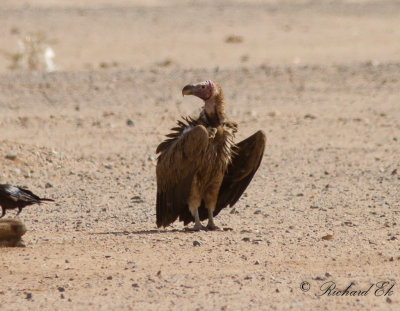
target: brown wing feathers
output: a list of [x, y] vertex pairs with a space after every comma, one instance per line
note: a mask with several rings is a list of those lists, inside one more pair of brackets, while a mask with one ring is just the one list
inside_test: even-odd
[[225, 174], [219, 193], [216, 208], [214, 212], [215, 217], [221, 210], [229, 205], [231, 207], [236, 203], [246, 189], [258, 168], [261, 162], [266, 143], [266, 136], [263, 131], [259, 131], [238, 144], [235, 149], [236, 155], [233, 156], [232, 162], [228, 167], [227, 173]]
[[202, 153], [207, 146], [208, 142], [208, 134], [206, 129], [202, 126], [196, 126], [184, 134], [185, 127], [180, 131], [181, 134], [174, 139], [166, 140], [167, 144], [161, 147], [163, 148], [167, 147], [159, 157], [156, 171], [157, 177], [157, 200], [156, 204], [157, 226], [167, 226], [176, 220], [179, 216], [182, 221], [188, 223], [194, 219], [188, 209], [187, 202], [190, 192], [191, 184], [202, 159]]

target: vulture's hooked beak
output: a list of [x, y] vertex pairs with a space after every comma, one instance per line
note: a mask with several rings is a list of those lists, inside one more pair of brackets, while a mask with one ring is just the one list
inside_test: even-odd
[[193, 91], [194, 87], [193, 85], [187, 85], [182, 89], [182, 93], [183, 97], [185, 95], [193, 95]]

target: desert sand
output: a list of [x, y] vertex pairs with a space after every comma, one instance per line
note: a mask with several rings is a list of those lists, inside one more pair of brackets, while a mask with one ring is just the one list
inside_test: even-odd
[[[26, 207], [18, 217], [26, 224], [25, 248], [0, 248], [0, 310], [388, 310], [400, 310], [400, 143], [400, 4], [396, 1], [276, 1], [272, 0], [258, 1], [105, 1], [4, 0], [0, 9], [0, 182], [26, 186], [36, 194], [54, 199], [57, 203]], [[218, 81], [225, 91], [227, 116], [239, 123], [237, 142], [261, 128], [268, 134], [268, 143], [262, 163], [254, 179], [239, 202], [216, 217], [216, 225], [233, 230], [211, 232], [186, 232], [180, 222], [161, 230], [155, 226], [156, 166], [156, 148], [180, 115], [197, 115], [203, 103], [198, 98], [182, 97], [181, 90], [184, 85], [209, 79]], [[55, 55], [53, 72], [43, 65], [31, 71], [17, 42], [28, 36], [39, 36], [41, 47], [51, 47]], [[333, 286], [343, 291], [350, 285], [351, 296], [334, 295]], [[8, 211], [6, 217], [15, 217], [16, 211]], [[15, 159], [6, 158], [9, 153], [15, 153]]]

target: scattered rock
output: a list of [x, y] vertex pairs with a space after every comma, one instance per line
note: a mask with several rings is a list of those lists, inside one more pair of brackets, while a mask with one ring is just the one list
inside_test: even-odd
[[126, 122], [127, 125], [130, 126], [134, 126], [135, 125], [135, 121], [132, 119], [128, 119]]
[[46, 190], [47, 188], [51, 188], [54, 186], [49, 182], [48, 181], [45, 185]]
[[250, 238], [249, 237], [246, 237], [242, 238], [242, 241], [247, 242], [251, 241], [250, 240]]
[[311, 114], [306, 114], [305, 116], [304, 114], [304, 119], [309, 119], [313, 120], [316, 119], [316, 116], [315, 116]]
[[241, 43], [243, 42], [243, 38], [241, 36], [235, 35], [231, 35], [229, 36], [225, 39], [226, 44], [227, 43]]
[[21, 170], [18, 168], [13, 168], [12, 167], [11, 172], [17, 175], [20, 175], [21, 174]]
[[199, 241], [195, 240], [194, 242], [193, 240], [193, 246], [197, 247], [195, 246], [201, 246], [201, 243]]
[[239, 213], [235, 207], [234, 206], [230, 212], [230, 214], [239, 214]]
[[333, 235], [331, 234], [329, 234], [324, 236], [323, 235], [322, 240], [329, 241], [327, 240], [332, 240], [333, 239]]
[[133, 203], [142, 203], [145, 201], [138, 195], [136, 195], [131, 198], [131, 199]]
[[65, 288], [63, 287], [58, 287], [58, 291], [61, 292], [65, 292]]
[[9, 152], [6, 156], [5, 158], [11, 160], [15, 160], [17, 158], [17, 154], [14, 152]]
[[32, 297], [32, 293], [26, 293], [26, 299], [31, 299]]

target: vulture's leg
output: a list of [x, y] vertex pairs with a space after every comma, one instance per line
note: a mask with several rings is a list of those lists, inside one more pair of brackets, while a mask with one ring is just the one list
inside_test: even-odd
[[200, 221], [198, 209], [197, 207], [194, 214], [195, 220], [195, 224], [193, 228], [193, 230], [197, 231], [204, 230], [207, 228], [203, 226]]
[[22, 209], [22, 207], [20, 207], [19, 206], [18, 211], [16, 215], [17, 216], [21, 213]]
[[208, 209], [208, 220], [207, 229], [210, 230], [217, 230], [220, 228], [216, 226], [213, 219], [213, 207], [211, 204]]
[[190, 212], [195, 219], [195, 224], [193, 228], [194, 231], [205, 230], [207, 229], [201, 224], [198, 209], [201, 204], [201, 197], [199, 192], [198, 181], [197, 176], [195, 176], [192, 182], [190, 194], [188, 202]]

